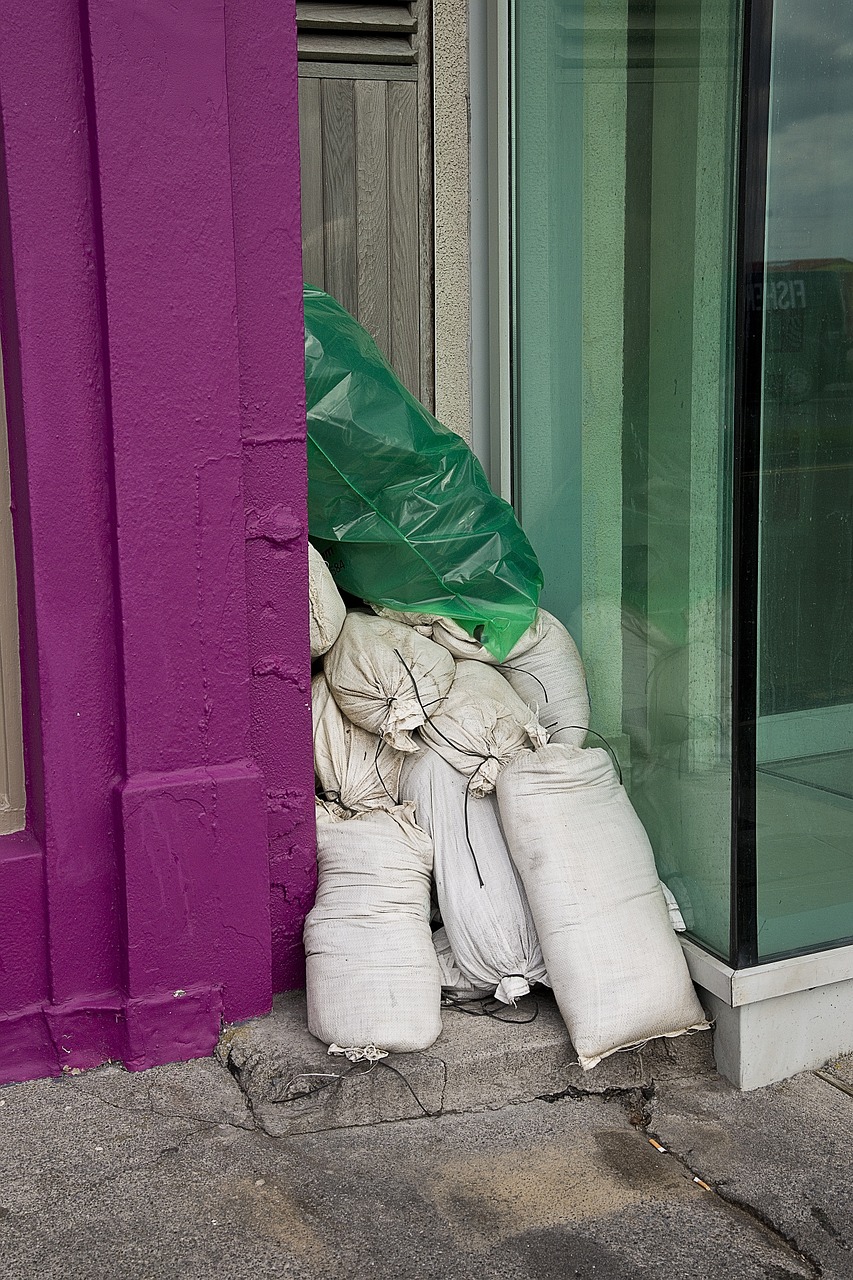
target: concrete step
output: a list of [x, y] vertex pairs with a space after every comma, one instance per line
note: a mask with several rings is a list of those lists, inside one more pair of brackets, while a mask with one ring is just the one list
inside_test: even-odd
[[285, 1136], [434, 1115], [501, 1108], [538, 1099], [597, 1094], [636, 1094], [637, 1105], [654, 1090], [655, 1081], [714, 1071], [711, 1037], [708, 1033], [650, 1042], [641, 1048], [612, 1055], [588, 1073], [581, 1070], [552, 995], [544, 991], [520, 1001], [517, 1011], [505, 1010], [501, 1020], [444, 1009], [442, 1035], [427, 1052], [392, 1055], [371, 1067], [328, 1055], [326, 1047], [308, 1033], [304, 991], [277, 996], [271, 1015], [225, 1029], [216, 1054], [242, 1087], [259, 1126], [272, 1136]]

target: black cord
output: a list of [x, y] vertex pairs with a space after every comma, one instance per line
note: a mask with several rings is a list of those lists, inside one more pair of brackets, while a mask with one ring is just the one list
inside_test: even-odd
[[348, 813], [354, 816], [358, 814], [359, 810], [350, 807], [343, 801], [340, 791], [328, 790], [321, 789], [318, 794], [323, 800], [336, 805], [343, 809]]
[[[277, 1104], [286, 1104], [297, 1099], [308, 1098], [320, 1093], [329, 1087], [340, 1087], [344, 1079], [354, 1073], [360, 1076], [368, 1075], [378, 1066], [382, 1066], [397, 1076], [404, 1084], [425, 1116], [434, 1114], [425, 1107], [410, 1082], [402, 1072], [383, 1058], [371, 1063], [359, 1062], [352, 1063], [345, 1071], [338, 1073], [328, 1073], [328, 1077], [312, 1087], [289, 1098], [276, 1099]], [[301, 1073], [290, 1078], [285, 1086], [285, 1093], [297, 1080], [320, 1078], [327, 1073]], [[273, 1078], [273, 1083], [280, 1078]]]
[[434, 725], [432, 718], [421, 698], [415, 677], [399, 650], [393, 650], [405, 669], [412, 684], [417, 701], [431, 730], [453, 749], [464, 755], [479, 759], [480, 763], [469, 777], [465, 792], [463, 811], [466, 840], [473, 860], [480, 888], [485, 888], [484, 883], [470, 835], [468, 804], [471, 786], [477, 775], [487, 762], [498, 757], [474, 751], [456, 744]]
[[500, 664], [499, 670], [508, 670], [527, 675], [539, 684], [543, 692], [546, 704], [549, 701], [546, 687], [542, 681], [532, 672], [523, 668], [513, 666], [507, 663]]
[[[500, 1016], [498, 1010], [508, 1007], [494, 997], [480, 997], [463, 999], [445, 995], [442, 1002], [444, 1006], [450, 1010], [462, 1013], [474, 1017], [486, 1017], [499, 1022], [520, 1025], [526, 1025], [535, 1021], [539, 1015], [539, 1000], [534, 996], [534, 1008], [531, 1016], [522, 1018]], [[520, 974], [505, 975], [505, 977], [525, 977]], [[478, 1006], [477, 1008], [468, 1008], [467, 1005]]]
[[430, 714], [421, 698], [413, 672], [397, 649], [393, 650], [404, 667], [412, 684], [415, 695], [426, 721], [434, 732], [448, 745], [462, 754], [479, 759], [484, 763], [492, 757], [459, 745], [450, 740], [443, 732], [434, 725]]
[[571, 729], [591, 735], [599, 739], [603, 744], [615, 768], [618, 778], [619, 784], [624, 786], [622, 771], [617, 757], [613, 749], [605, 737], [596, 731], [584, 726], [565, 725], [553, 731], [561, 732], [567, 729]]
[[480, 889], [484, 888], [484, 882], [481, 875], [477, 859], [470, 836], [468, 805], [471, 785], [479, 772], [487, 761], [483, 760], [469, 777], [465, 790], [463, 808], [463, 812], [466, 840], [473, 860], [479, 883]]

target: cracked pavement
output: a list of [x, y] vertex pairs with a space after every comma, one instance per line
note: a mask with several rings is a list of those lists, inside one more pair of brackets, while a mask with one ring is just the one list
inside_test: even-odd
[[205, 1280], [227, 1271], [310, 1280], [367, 1274], [385, 1280], [471, 1276], [511, 1280], [654, 1277], [751, 1280], [853, 1276], [853, 1199], [848, 1192], [853, 1119], [850, 1072], [843, 1063], [752, 1093], [741, 1095], [706, 1066], [664, 1071], [641, 1085], [588, 1091], [574, 1083], [563, 1091], [517, 1104], [275, 1137], [261, 1129], [237, 1080], [213, 1058], [130, 1075], [118, 1067], [0, 1089], [0, 1277], [46, 1280]]

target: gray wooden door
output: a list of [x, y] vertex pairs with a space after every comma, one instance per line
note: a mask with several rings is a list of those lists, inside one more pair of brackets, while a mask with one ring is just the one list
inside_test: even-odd
[[432, 147], [429, 0], [412, 3], [297, 3], [302, 204], [303, 271], [306, 281], [327, 290], [369, 330], [407, 388], [431, 408], [433, 403], [433, 308]]

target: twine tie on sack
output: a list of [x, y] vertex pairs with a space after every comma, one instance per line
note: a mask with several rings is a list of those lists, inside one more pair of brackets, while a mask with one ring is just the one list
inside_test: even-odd
[[349, 1061], [353, 1063], [365, 1061], [373, 1064], [387, 1057], [389, 1052], [377, 1048], [376, 1044], [370, 1043], [362, 1047], [351, 1046], [343, 1047], [333, 1043], [328, 1047], [328, 1056], [344, 1056]]
[[360, 811], [349, 806], [344, 802], [340, 791], [330, 790], [323, 789], [318, 793], [321, 799], [327, 802], [338, 806], [351, 815], [356, 816]]

